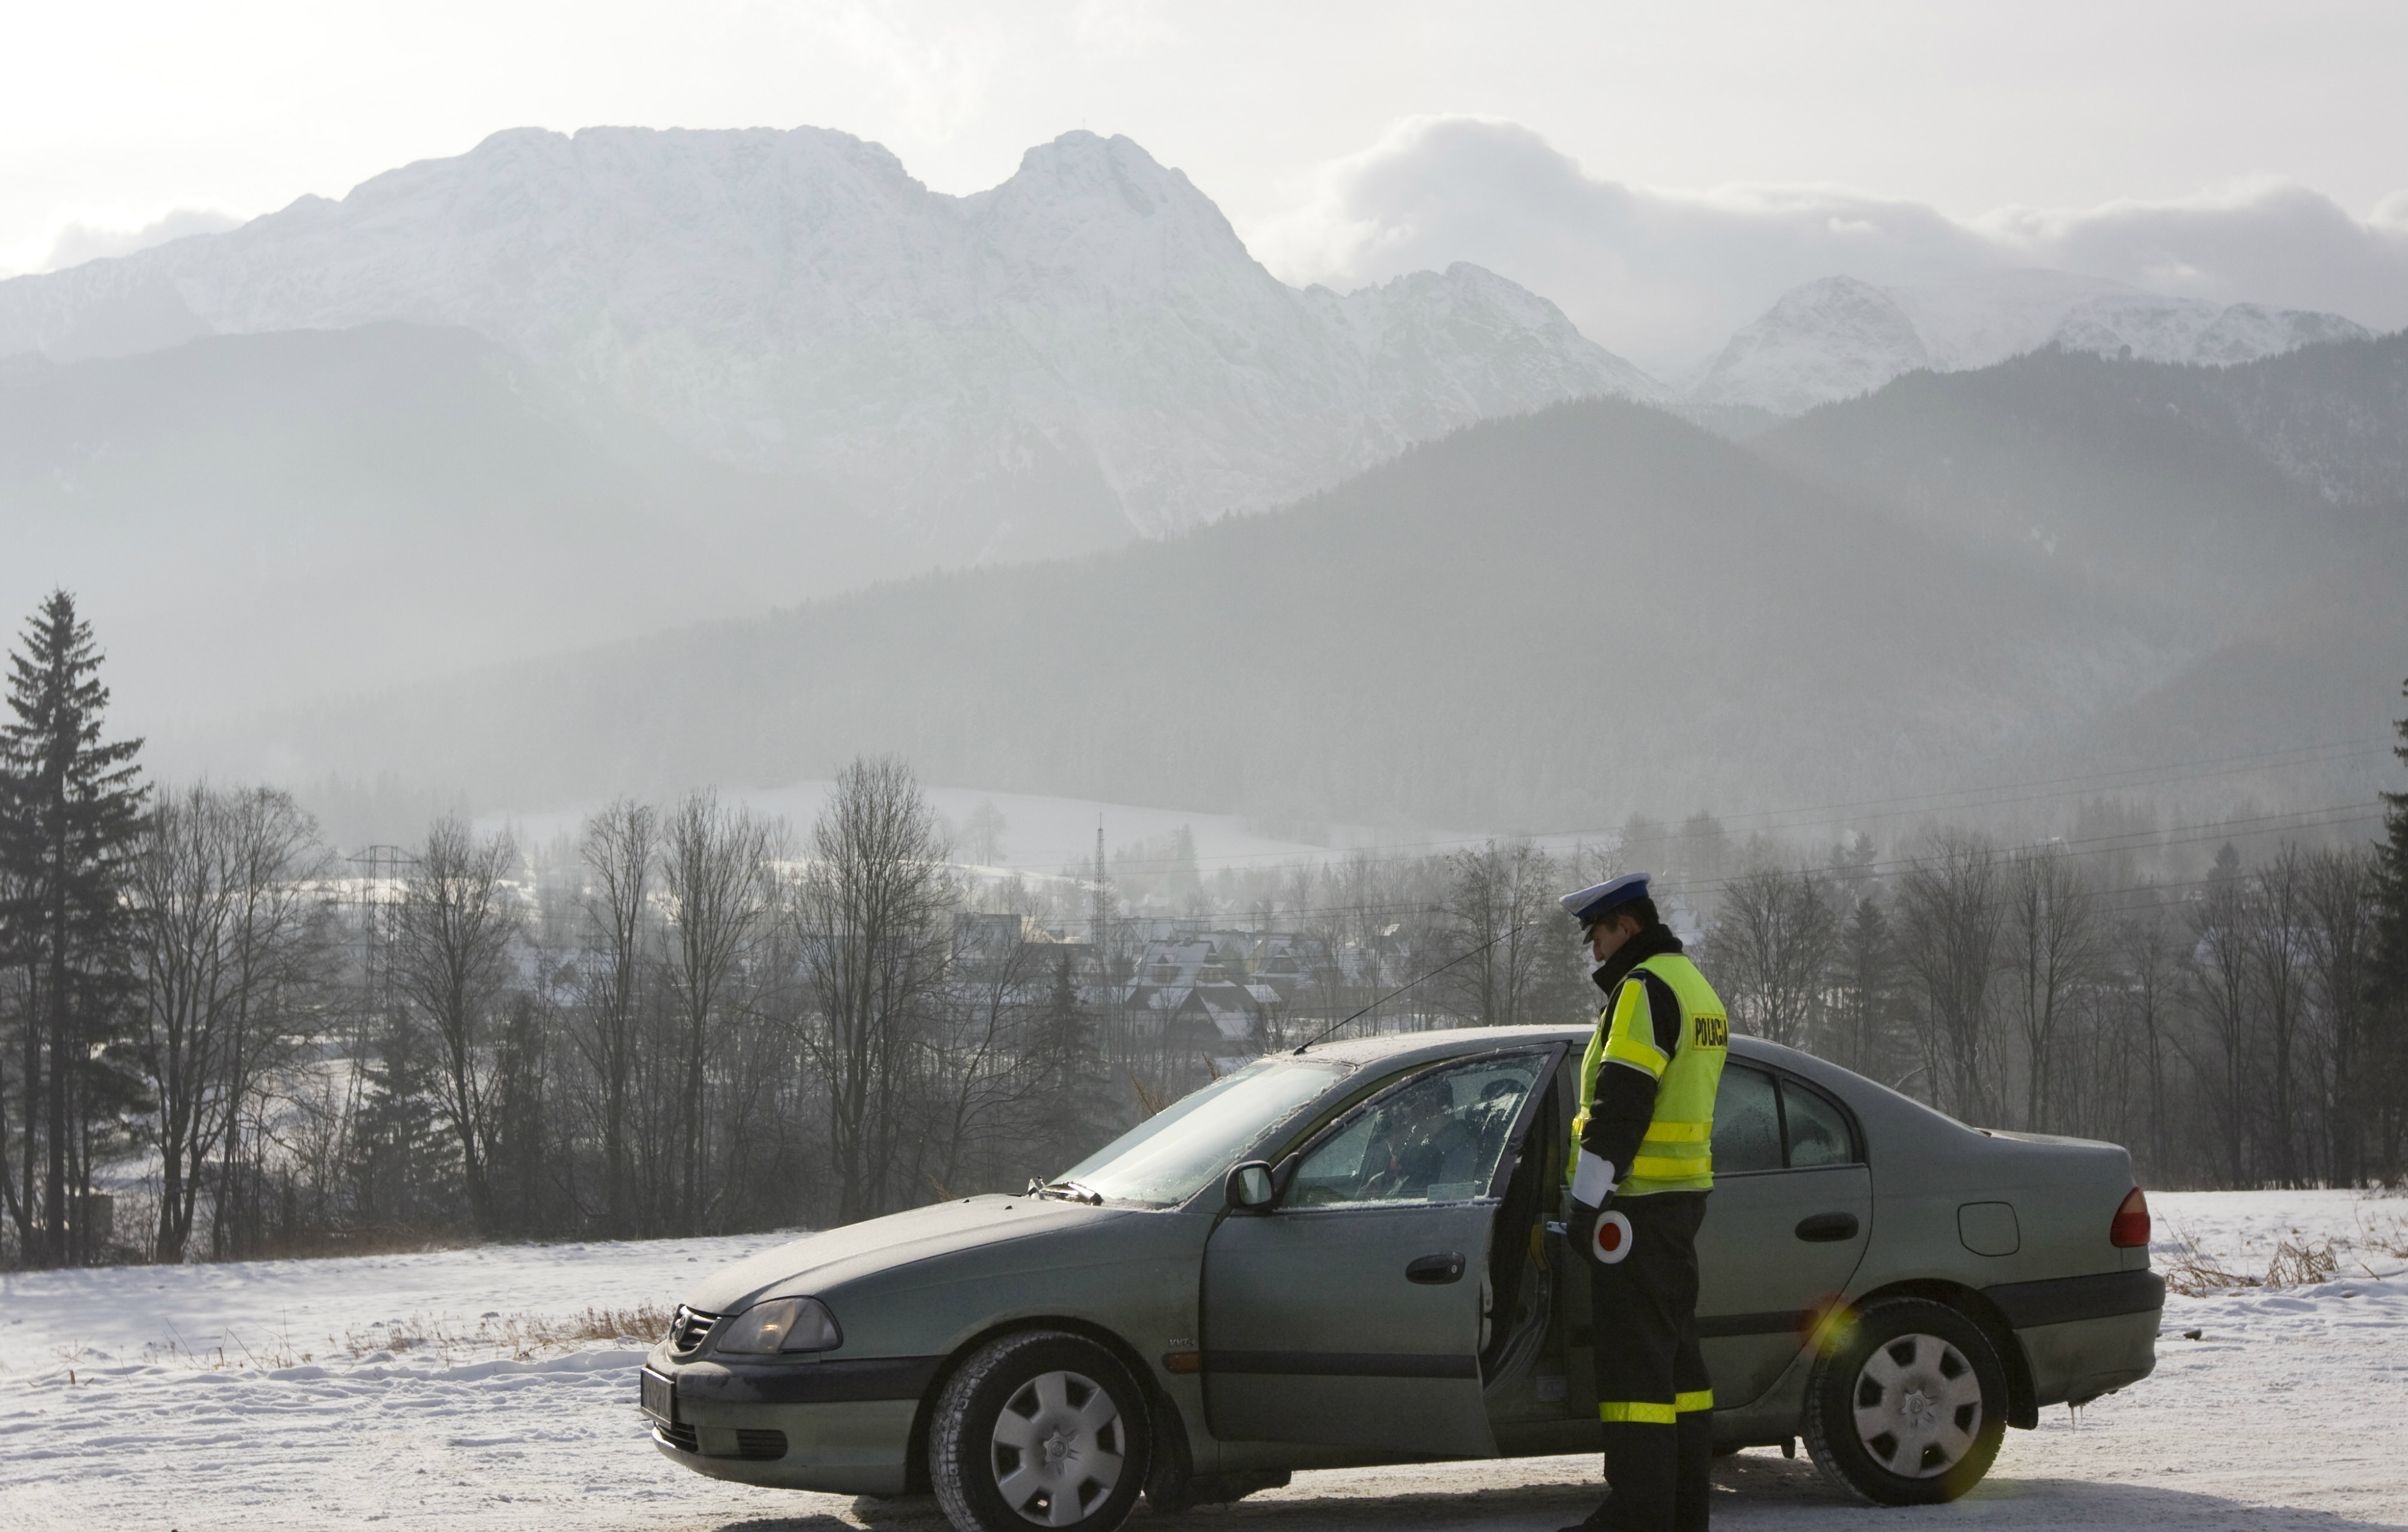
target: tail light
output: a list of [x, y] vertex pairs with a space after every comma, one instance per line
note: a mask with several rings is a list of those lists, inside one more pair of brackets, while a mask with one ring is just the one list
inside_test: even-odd
[[2144, 1248], [2150, 1243], [2151, 1221], [2144, 1193], [2135, 1184], [2121, 1203], [2111, 1223], [2110, 1235], [2111, 1244], [2118, 1248]]

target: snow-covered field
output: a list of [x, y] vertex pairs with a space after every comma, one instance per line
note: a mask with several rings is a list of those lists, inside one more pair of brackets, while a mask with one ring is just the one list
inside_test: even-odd
[[[1144, 841], [1163, 842], [1183, 826], [1193, 837], [1198, 864], [1208, 878], [1216, 869], [1331, 860], [1344, 848], [1378, 844], [1379, 832], [1366, 825], [1324, 824], [1313, 830], [1326, 841], [1279, 838], [1236, 815], [929, 784], [923, 789], [931, 808], [951, 825], [962, 825], [983, 805], [991, 805], [1005, 817], [996, 868], [1041, 878], [1091, 864], [1100, 821], [1116, 853]], [[784, 820], [798, 835], [807, 833], [833, 793], [833, 781], [813, 779], [780, 787], [731, 791], [726, 796], [764, 817]], [[509, 828], [523, 844], [543, 845], [562, 837], [575, 838], [584, 818], [602, 806], [594, 801], [538, 812], [489, 815], [476, 822], [480, 833]]]
[[[558, 1340], [600, 1311], [666, 1308], [698, 1271], [777, 1242], [760, 1238], [482, 1249], [322, 1261], [0, 1276], [0, 1528], [396, 1527], [825, 1532], [851, 1525], [940, 1526], [930, 1502], [883, 1503], [740, 1489], [679, 1470], [648, 1446], [633, 1404], [638, 1339]], [[2170, 1301], [2156, 1376], [2080, 1413], [2052, 1408], [2037, 1432], [2012, 1432], [1991, 1478], [1957, 1506], [1883, 1517], [1991, 1528], [2153, 1525], [2347, 1528], [2408, 1523], [2408, 1202], [2331, 1192], [2155, 1195], [2161, 1270], [2195, 1253], [2238, 1274], [2262, 1277], [2282, 1245], [2330, 1241], [2333, 1274], [2311, 1285], [2242, 1288]], [[1398, 1525], [1527, 1532], [1578, 1520], [1597, 1498], [1596, 1460], [1584, 1457], [1301, 1474], [1292, 1487], [1193, 1516], [1281, 1532]], [[1719, 1465], [1718, 1523], [1773, 1527], [1854, 1525], [1867, 1513], [1827, 1492], [1807, 1461], [1755, 1450]]]

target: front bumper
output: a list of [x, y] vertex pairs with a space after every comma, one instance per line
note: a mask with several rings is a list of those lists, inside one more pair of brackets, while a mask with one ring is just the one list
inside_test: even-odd
[[678, 1417], [674, 1429], [653, 1428], [654, 1445], [679, 1465], [709, 1476], [752, 1484], [846, 1494], [896, 1495], [906, 1488], [912, 1425], [943, 1358], [782, 1359], [755, 1364], [679, 1359], [663, 1346], [647, 1358], [649, 1369], [671, 1380]]

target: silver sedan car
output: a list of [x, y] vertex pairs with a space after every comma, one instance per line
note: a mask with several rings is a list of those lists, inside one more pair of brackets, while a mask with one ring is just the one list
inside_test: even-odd
[[[1309, 1468], [1596, 1451], [1599, 1443], [1584, 1261], [1556, 1236], [1583, 1027], [1520, 1027], [1391, 1036], [1266, 1057], [1174, 1104], [1043, 1188], [939, 1204], [811, 1235], [697, 1283], [644, 1369], [641, 1402], [660, 1451], [695, 1472], [757, 1484], [882, 1496], [931, 1489], [961, 1532], [1117, 1527], [1141, 1493], [1164, 1509], [1233, 1498]], [[1713, 1142], [1716, 1181], [1700, 1238], [1700, 1327], [1715, 1390], [1717, 1448], [1803, 1442], [1832, 1481], [1870, 1503], [1907, 1504], [1953, 1498], [1985, 1473], [2007, 1426], [2033, 1427], [2043, 1405], [2091, 1400], [2150, 1373], [2164, 1284], [2148, 1267], [2148, 1215], [2125, 1151], [2113, 1145], [1972, 1128], [1810, 1054], [1735, 1036], [1720, 1088]]]

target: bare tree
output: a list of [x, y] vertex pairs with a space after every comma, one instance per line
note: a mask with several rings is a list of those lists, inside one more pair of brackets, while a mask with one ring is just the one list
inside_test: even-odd
[[494, 1229], [494, 1205], [485, 1167], [491, 1129], [486, 1095], [493, 1043], [493, 1009], [509, 976], [509, 951], [519, 923], [518, 900], [504, 875], [517, 864], [516, 844], [507, 833], [480, 838], [460, 816], [447, 816], [435, 823], [405, 887], [396, 923], [394, 961], [395, 985], [433, 1023], [441, 1056], [440, 1089], [443, 1112], [457, 1142], [472, 1222], [480, 1233]]
[[590, 879], [590, 890], [581, 902], [586, 924], [586, 945], [595, 960], [592, 971], [583, 975], [585, 1025], [579, 1038], [601, 1094], [604, 1228], [620, 1238], [634, 1232], [628, 1145], [630, 1094], [634, 1083], [652, 873], [659, 847], [659, 816], [652, 807], [621, 798], [586, 822], [580, 844], [581, 858]]
[[1997, 854], [1987, 840], [1962, 832], [1935, 835], [1928, 852], [1912, 866], [1899, 882], [1900, 956], [1923, 1001], [1918, 1021], [1933, 1097], [1962, 1118], [1976, 1121], [1991, 1113], [1988, 1036], [2003, 903]]
[[2042, 1114], [2057, 1100], [2051, 1089], [2050, 1069], [2059, 1027], [2077, 988], [2090, 977], [2096, 953], [2086, 892], [2076, 865], [2061, 845], [2046, 845], [2019, 852], [2009, 859], [2005, 882], [2006, 935], [2011, 996], [2025, 1050], [2026, 1080], [2025, 1127], [2036, 1131], [2048, 1127]]
[[[169, 1265], [184, 1259], [208, 1165], [214, 1154], [231, 1167], [238, 1157], [242, 1109], [273, 1062], [294, 1009], [314, 989], [322, 970], [322, 905], [307, 889], [324, 863], [311, 825], [288, 795], [265, 788], [229, 794], [198, 784], [161, 800], [137, 843], [128, 895], [135, 913], [134, 952], [140, 999], [138, 1049], [154, 1091], [163, 1181], [154, 1258]], [[222, 1205], [230, 1189], [222, 1174], [217, 1199]]]
[[2372, 984], [2377, 894], [2372, 859], [2352, 847], [2316, 852], [2307, 861], [2302, 896], [2309, 916], [2305, 928], [2307, 957], [2324, 1018], [2327, 1039], [2325, 1124], [2329, 1180], [2337, 1184], [2354, 1184], [2364, 1172], [2363, 1128], [2376, 1104], [2366, 1081], [2369, 996]]
[[2272, 1148], [2272, 1173], [2282, 1186], [2300, 1185], [2295, 1080], [2309, 1002], [2307, 868], [2303, 852], [2287, 843], [2251, 879], [2246, 939], [2258, 1020], [2272, 1059], [2266, 1096], [2267, 1138]]
[[2251, 1033], [2249, 895], [2236, 849], [2229, 843], [2219, 849], [2213, 874], [2188, 911], [2188, 929], [2194, 940], [2193, 959], [2186, 968], [2192, 1009], [2206, 1026], [2212, 1053], [2195, 1064], [2218, 1119], [2227, 1186], [2243, 1185], [2248, 1159], [2248, 1100], [2246, 1078]]
[[2118, 923], [2115, 932], [2116, 979], [2125, 998], [2124, 1018], [2139, 1035], [2143, 1050], [2149, 1104], [2148, 1165], [2152, 1174], [2164, 1174], [2173, 1162], [2168, 1136], [2168, 1030], [2178, 969], [2166, 913], [2153, 896], [2145, 906]]
[[1087, 1071], [1100, 1073], [1094, 1025], [1080, 1010], [1068, 946], [1017, 934], [997, 950], [953, 954], [941, 1004], [934, 1006], [919, 1045], [925, 1054], [921, 1073], [929, 1090], [932, 1169], [928, 1172], [940, 1191], [951, 1194], [976, 1168], [979, 1146], [1025, 1125], [1026, 1147], [1042, 1162], [1030, 1167], [1052, 1171], [1071, 1162], [1053, 1163], [1057, 1143], [1078, 1137], [1079, 1124], [1054, 1119], [1061, 1091], [1051, 1089], [1070, 1061], [1049, 1056], [1047, 1033], [1083, 1030]]
[[794, 905], [801, 934], [800, 949], [813, 989], [819, 1024], [807, 1036], [828, 1093], [827, 1128], [838, 1191], [838, 1222], [849, 1222], [886, 1210], [896, 1197], [888, 1174], [908, 1127], [899, 1110], [926, 1003], [944, 974], [947, 952], [944, 920], [955, 901], [936, 822], [909, 766], [895, 757], [855, 759], [838, 774], [832, 797], [813, 826], [810, 861]]
[[1511, 1025], [1541, 1019], [1532, 1012], [1552, 956], [1559, 968], [1569, 959], [1564, 923], [1555, 913], [1556, 870], [1551, 857], [1530, 842], [1489, 843], [1447, 858], [1448, 881], [1437, 935], [1448, 956], [1469, 953], [1434, 986], [1450, 1010], [1473, 1025]]
[[1731, 1002], [1733, 1020], [1756, 1035], [1787, 1046], [1802, 1046], [1821, 1007], [1837, 922], [1824, 885], [1813, 873], [1789, 871], [1767, 858], [1727, 883], [1708, 947], [1717, 983]]
[[1003, 837], [1008, 826], [1007, 818], [990, 798], [982, 798], [968, 816], [963, 826], [963, 853], [974, 864], [990, 866], [1001, 864], [1004, 849]]
[[659, 855], [660, 882], [668, 925], [664, 977], [679, 1019], [682, 1072], [679, 1116], [683, 1223], [698, 1228], [710, 1213], [704, 1196], [708, 1146], [705, 1086], [714, 1027], [737, 998], [733, 992], [753, 947], [765, 932], [775, 909], [770, 881], [771, 830], [745, 810], [723, 809], [712, 792], [690, 795], [670, 816], [662, 833]]

